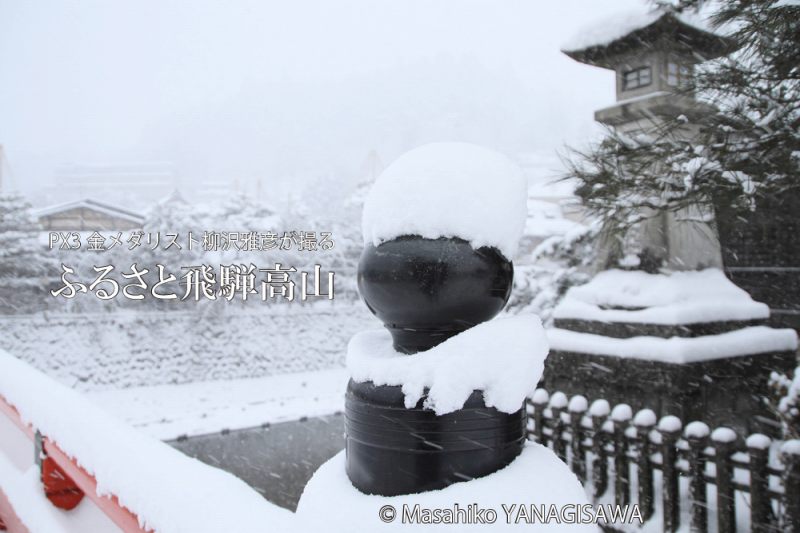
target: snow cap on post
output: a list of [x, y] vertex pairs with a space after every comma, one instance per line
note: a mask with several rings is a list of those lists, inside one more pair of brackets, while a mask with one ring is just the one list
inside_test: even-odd
[[568, 406], [568, 411], [571, 413], [581, 413], [585, 412], [588, 408], [588, 401], [584, 396], [580, 395], [574, 395], [570, 400]]
[[746, 439], [746, 446], [750, 449], [766, 450], [770, 447], [772, 440], [767, 436], [763, 434], [759, 433], [749, 435]]
[[718, 427], [711, 433], [711, 437], [712, 441], [719, 443], [729, 443], [733, 442], [737, 440], [737, 435], [735, 431], [729, 428], [725, 427]]
[[684, 432], [686, 438], [703, 439], [709, 436], [710, 432], [710, 429], [708, 425], [700, 421], [693, 421], [686, 425]]
[[800, 457], [800, 439], [793, 439], [785, 441], [781, 446], [780, 453], [785, 457]]
[[550, 407], [556, 409], [565, 409], [568, 405], [568, 400], [567, 395], [560, 391], [557, 391], [551, 396], [550, 401]]
[[609, 415], [610, 411], [610, 405], [608, 401], [604, 399], [599, 399], [592, 402], [590, 409], [590, 415], [594, 417], [605, 417]]
[[636, 414], [633, 420], [633, 424], [638, 427], [648, 427], [655, 426], [657, 419], [655, 412], [650, 409], [640, 409]]
[[549, 401], [549, 394], [545, 389], [541, 388], [537, 388], [534, 392], [531, 398], [532, 403], [536, 405], [547, 405]]
[[676, 416], [672, 415], [668, 415], [661, 418], [658, 424], [658, 430], [663, 433], [676, 433], [680, 432], [682, 427], [682, 423], [680, 419]]
[[515, 253], [524, 228], [527, 212], [527, 182], [519, 166], [498, 152], [472, 144], [447, 142], [427, 144], [407, 152], [392, 163], [377, 179], [365, 202], [362, 221], [364, 243], [376, 245], [406, 235], [418, 235], [424, 238], [460, 238], [469, 242], [475, 249], [485, 246], [497, 248], [506, 258], [511, 259]]
[[617, 422], [626, 422], [630, 420], [633, 415], [631, 407], [628, 404], [622, 403], [616, 405], [613, 409], [611, 413], [611, 417], [612, 421]]

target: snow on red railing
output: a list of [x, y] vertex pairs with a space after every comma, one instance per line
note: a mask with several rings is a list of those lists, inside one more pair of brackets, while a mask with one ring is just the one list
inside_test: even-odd
[[[0, 394], [0, 410], [39, 448], [40, 478], [45, 495], [55, 507], [66, 510], [70, 510], [76, 507], [86, 494], [122, 531], [133, 533], [147, 533], [152, 530], [143, 529], [137, 516], [120, 504], [116, 496], [103, 496], [98, 493], [96, 480], [89, 474], [73, 459], [68, 456], [56, 445], [48, 439], [35, 432], [32, 426], [23, 422], [16, 408]], [[9, 498], [3, 494], [0, 485], [0, 525], [12, 532], [28, 532], [27, 528], [15, 511]]]
[[[63, 510], [78, 506], [85, 495], [123, 531], [142, 533], [152, 531], [160, 533], [218, 531], [287, 531], [292, 514], [267, 502], [257, 493], [238, 478], [188, 457], [173, 448], [134, 429], [108, 414], [75, 391], [60, 384], [5, 352], [0, 351], [0, 411], [40, 448], [42, 489], [53, 504]], [[5, 480], [0, 479], [0, 523], [11, 532], [27, 532], [24, 514], [3, 491]], [[3, 456], [6, 440], [0, 440], [0, 460]]]

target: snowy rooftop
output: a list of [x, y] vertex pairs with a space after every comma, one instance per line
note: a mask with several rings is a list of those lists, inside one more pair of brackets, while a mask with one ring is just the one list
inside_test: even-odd
[[584, 227], [582, 224], [569, 219], [564, 216], [561, 206], [555, 203], [528, 198], [528, 214], [524, 234], [529, 236], [540, 237], [549, 237], [555, 235], [563, 235], [572, 230]]
[[38, 209], [33, 211], [34, 217], [41, 217], [69, 211], [75, 209], [87, 209], [103, 213], [109, 215], [129, 220], [133, 222], [141, 224], [144, 219], [143, 215], [120, 206], [90, 198], [87, 198], [79, 200], [67, 202]]
[[643, 323], [667, 325], [679, 325], [723, 321], [743, 321], [769, 318], [769, 309], [767, 305], [752, 300], [748, 293], [735, 285], [717, 268], [700, 271], [674, 272], [670, 274], [650, 274], [640, 271], [609, 270], [599, 273], [587, 284], [571, 288], [562, 301], [554, 310], [553, 316], [557, 319], [575, 319], [608, 322]]

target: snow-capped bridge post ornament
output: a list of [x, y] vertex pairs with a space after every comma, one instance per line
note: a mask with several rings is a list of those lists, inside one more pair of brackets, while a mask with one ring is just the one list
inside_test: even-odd
[[[504, 155], [466, 143], [432, 143], [403, 154], [380, 175], [365, 202], [363, 217], [364, 249], [358, 269], [358, 288], [368, 308], [384, 323], [385, 328], [361, 332], [348, 345], [347, 364], [351, 378], [347, 388], [345, 420], [346, 450], [321, 467], [306, 487], [297, 514], [329, 531], [377, 531], [387, 527], [446, 530], [502, 527], [509, 521], [505, 511], [518, 504], [510, 527], [519, 527], [518, 505], [588, 505], [587, 499], [578, 480], [549, 449], [526, 440], [527, 413], [523, 401], [536, 389], [549, 348], [539, 319], [531, 315], [493, 319], [503, 308], [510, 295], [513, 273], [511, 261], [526, 220], [527, 183], [520, 169]], [[566, 530], [594, 530], [594, 524], [561, 524]], [[556, 525], [537, 523], [533, 529], [549, 530]]]

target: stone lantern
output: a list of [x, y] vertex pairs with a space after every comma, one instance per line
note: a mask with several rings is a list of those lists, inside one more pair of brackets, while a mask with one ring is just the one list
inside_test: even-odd
[[[646, 13], [633, 13], [627, 18], [620, 17], [611, 24], [585, 31], [562, 51], [577, 62], [614, 71], [615, 76], [616, 104], [595, 112], [595, 120], [626, 134], [657, 131], [660, 124], [684, 116], [685, 122], [678, 134], [689, 140], [696, 135], [704, 116], [716, 112], [714, 107], [697, 99], [686, 88], [698, 64], [732, 53], [738, 47], [732, 39], [712, 32], [699, 16], [658, 8]], [[610, 261], [632, 255], [646, 257], [675, 270], [689, 270], [723, 266], [718, 236], [714, 228], [705, 221], [709, 219], [709, 209], [694, 207], [674, 212], [657, 213], [633, 228], [623, 241], [623, 250], [617, 250], [619, 242], [611, 238], [602, 246]]]
[[[666, 269], [657, 274], [634, 270], [622, 270], [608, 258], [600, 267], [604, 270], [585, 286], [572, 288], [553, 312], [555, 327], [550, 331], [551, 351], [543, 382], [548, 389], [630, 404], [635, 409], [652, 408], [660, 415], [677, 415], [686, 421], [697, 420], [733, 427], [743, 432], [777, 433], [779, 427], [764, 402], [770, 371], [787, 372], [796, 365], [797, 336], [793, 330], [769, 328], [770, 307], [755, 301], [723, 275], [720, 245], [709, 206], [654, 214], [630, 231], [619, 251], [619, 243], [607, 242], [600, 246], [611, 257], [639, 256], [653, 258]], [[686, 120], [681, 135], [691, 141], [706, 114], [714, 112], [714, 107], [699, 101], [683, 88], [699, 63], [731, 53], [737, 47], [731, 39], [711, 32], [701, 19], [669, 10], [656, 10], [626, 19], [623, 24], [586, 32], [563, 52], [576, 61], [615, 71], [617, 103], [595, 113], [595, 120], [627, 134], [653, 130], [664, 122], [683, 116]]]

